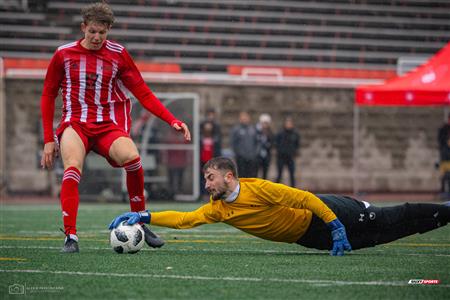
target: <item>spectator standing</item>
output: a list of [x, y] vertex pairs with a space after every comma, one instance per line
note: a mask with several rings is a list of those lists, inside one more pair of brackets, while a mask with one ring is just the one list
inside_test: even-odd
[[277, 152], [277, 167], [278, 171], [277, 182], [280, 182], [283, 172], [284, 166], [287, 166], [288, 168], [290, 179], [290, 184], [292, 187], [296, 187], [295, 174], [295, 157], [297, 156], [300, 144], [300, 135], [295, 129], [294, 123], [292, 117], [287, 117], [283, 123], [283, 127], [277, 135], [275, 141]]
[[217, 141], [219, 148], [223, 147], [222, 146], [222, 135], [220, 123], [219, 123], [217, 114], [215, 109], [211, 108], [209, 108], [206, 112], [206, 117], [204, 121], [200, 124], [200, 128], [203, 129], [205, 123], [211, 123], [213, 128], [212, 129], [212, 134], [215, 141]]
[[238, 169], [240, 176], [249, 178], [257, 176], [257, 137], [256, 128], [251, 123], [251, 119], [249, 113], [245, 111], [241, 111], [239, 115], [239, 124], [232, 129], [230, 138], [232, 149], [234, 152]]
[[441, 149], [441, 154], [439, 166], [440, 171], [441, 175], [441, 196], [442, 200], [447, 201], [450, 199], [450, 135], [445, 145]]
[[450, 112], [448, 115], [447, 123], [444, 124], [439, 128], [438, 133], [438, 142], [440, 154], [440, 158], [442, 161], [442, 157], [447, 146], [447, 141], [450, 136]]
[[[221, 155], [221, 148], [220, 139], [218, 135], [214, 135], [214, 123], [209, 121], [204, 121], [201, 128], [200, 133], [200, 165], [202, 171], [205, 163], [214, 157], [217, 157]], [[204, 177], [202, 172], [200, 172], [200, 188], [202, 195], [208, 195], [204, 187], [205, 183]]]
[[450, 114], [449, 112], [447, 122], [440, 127], [438, 131], [438, 137], [439, 155], [440, 153], [439, 162], [439, 167], [441, 175], [441, 198], [445, 200], [450, 198]]
[[261, 169], [263, 179], [267, 179], [267, 176], [270, 165], [271, 159], [271, 150], [273, 143], [273, 133], [271, 127], [271, 118], [269, 114], [261, 114], [259, 118], [259, 122], [256, 126], [257, 131], [258, 151], [258, 173]]

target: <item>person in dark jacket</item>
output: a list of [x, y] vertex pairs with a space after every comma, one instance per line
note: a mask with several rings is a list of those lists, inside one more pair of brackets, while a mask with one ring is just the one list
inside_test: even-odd
[[441, 156], [439, 166], [440, 171], [441, 175], [441, 198], [446, 201], [450, 200], [450, 137], [449, 137], [445, 146], [442, 147], [441, 152]]
[[239, 174], [249, 178], [257, 176], [258, 163], [257, 152], [257, 134], [255, 126], [251, 123], [251, 119], [249, 113], [245, 111], [241, 111], [239, 115], [239, 124], [232, 129], [230, 139], [232, 148], [235, 156]]
[[441, 175], [441, 187], [440, 191], [441, 195], [440, 195], [443, 200], [450, 200], [450, 112], [448, 115], [448, 121], [443, 126], [439, 128], [438, 133], [438, 143], [440, 156], [439, 159], [439, 167]]
[[440, 152], [440, 158], [442, 161], [443, 157], [443, 156], [447, 146], [447, 141], [450, 136], [450, 114], [449, 112], [447, 123], [444, 124], [439, 128], [438, 133], [438, 144]]
[[295, 129], [293, 120], [291, 117], [287, 117], [284, 122], [283, 127], [276, 137], [275, 142], [276, 147], [277, 151], [277, 167], [278, 171], [277, 182], [280, 182], [283, 172], [285, 164], [288, 168], [290, 179], [290, 184], [292, 187], [296, 187], [295, 174], [295, 157], [297, 156], [300, 144], [300, 135]]

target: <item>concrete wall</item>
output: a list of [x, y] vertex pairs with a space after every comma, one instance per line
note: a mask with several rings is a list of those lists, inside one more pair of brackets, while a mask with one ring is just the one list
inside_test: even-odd
[[[228, 136], [230, 128], [237, 122], [239, 110], [249, 110], [255, 122], [261, 113], [271, 113], [275, 132], [280, 128], [283, 118], [287, 115], [292, 115], [302, 136], [300, 156], [297, 161], [297, 175], [299, 187], [313, 191], [352, 191], [353, 127], [353, 89], [251, 87], [235, 86], [214, 86], [149, 84], [154, 92], [193, 92], [199, 94], [202, 114], [209, 106], [217, 109], [223, 128], [225, 147], [228, 147]], [[359, 130], [361, 138], [359, 179], [361, 191], [437, 191], [439, 187], [439, 175], [434, 165], [438, 158], [436, 141], [437, 129], [442, 123], [444, 114], [442, 108], [397, 108], [361, 108]], [[47, 172], [39, 169], [39, 153], [42, 147], [42, 140], [40, 130], [40, 95], [43, 81], [35, 80], [6, 80], [6, 125], [7, 145], [6, 149], [7, 189], [9, 193], [37, 192], [42, 193], [50, 193], [50, 181], [55, 179]], [[271, 178], [275, 177], [275, 169], [273, 164], [270, 173]], [[58, 98], [57, 111], [61, 102]]]

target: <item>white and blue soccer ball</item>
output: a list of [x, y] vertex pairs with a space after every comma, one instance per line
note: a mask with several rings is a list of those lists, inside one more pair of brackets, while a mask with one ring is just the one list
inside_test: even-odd
[[118, 253], [127, 253], [132, 254], [136, 253], [141, 250], [144, 244], [145, 240], [144, 235], [144, 231], [141, 225], [137, 224], [131, 225], [126, 224], [127, 221], [122, 221], [115, 229], [111, 230], [110, 235], [110, 244], [114, 251]]

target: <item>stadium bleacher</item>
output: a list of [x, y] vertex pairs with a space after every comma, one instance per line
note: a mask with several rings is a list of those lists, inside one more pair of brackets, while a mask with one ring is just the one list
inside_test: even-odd
[[[117, 18], [109, 37], [127, 47], [146, 81], [157, 92], [194, 92], [200, 95], [202, 111], [213, 106], [219, 111], [225, 142], [240, 110], [247, 109], [255, 117], [270, 110], [275, 121], [280, 122], [287, 115], [294, 114], [302, 134], [302, 159], [299, 166], [302, 185], [311, 189], [347, 191], [351, 188], [351, 169], [354, 157], [353, 139], [354, 87], [361, 84], [376, 84], [396, 75], [397, 60], [401, 57], [420, 57], [422, 62], [435, 53], [450, 40], [450, 2], [442, 0], [374, 0], [274, 1], [238, 0], [218, 1], [196, 0], [109, 0]], [[27, 1], [46, 3], [46, 8], [33, 6], [24, 9], [21, 1], [0, 1], [0, 49], [7, 86], [6, 98], [15, 113], [6, 115], [5, 124], [14, 124], [18, 118], [39, 122], [39, 99], [48, 62], [57, 47], [82, 37], [80, 30], [80, 9], [92, 0], [71, 0]], [[429, 191], [438, 185], [436, 170], [428, 165], [434, 154], [435, 130], [439, 125], [443, 114], [438, 108], [402, 109], [370, 108], [370, 113], [362, 110], [360, 116], [363, 125], [360, 156], [369, 177], [361, 179], [366, 190], [394, 191], [420, 190]], [[32, 157], [38, 148], [21, 149], [20, 135], [9, 136], [17, 146], [7, 153], [16, 164], [10, 170], [22, 169], [20, 156]], [[15, 178], [10, 185], [12, 191], [31, 187], [40, 173], [36, 172]], [[415, 152], [423, 151], [423, 156], [411, 155]], [[38, 132], [28, 132], [37, 138]]]
[[[201, 0], [151, 1], [138, 0], [134, 1], [117, 0], [110, 2], [117, 18], [109, 37], [125, 45], [135, 58], [161, 63], [175, 63], [180, 65], [183, 72], [212, 72], [227, 73], [230, 66], [269, 66], [330, 69], [346, 69], [384, 71], [395, 70], [397, 58], [412, 55], [430, 56], [442, 47], [450, 38], [450, 2], [417, 0], [403, 1], [386, 0], [368, 1], [354, 1], [350, 0], [334, 1], [231, 1], [221, 2]], [[20, 7], [0, 7], [0, 55], [6, 57], [49, 58], [57, 46], [80, 37], [80, 9], [90, 1], [47, 1], [47, 12], [21, 11]]]

